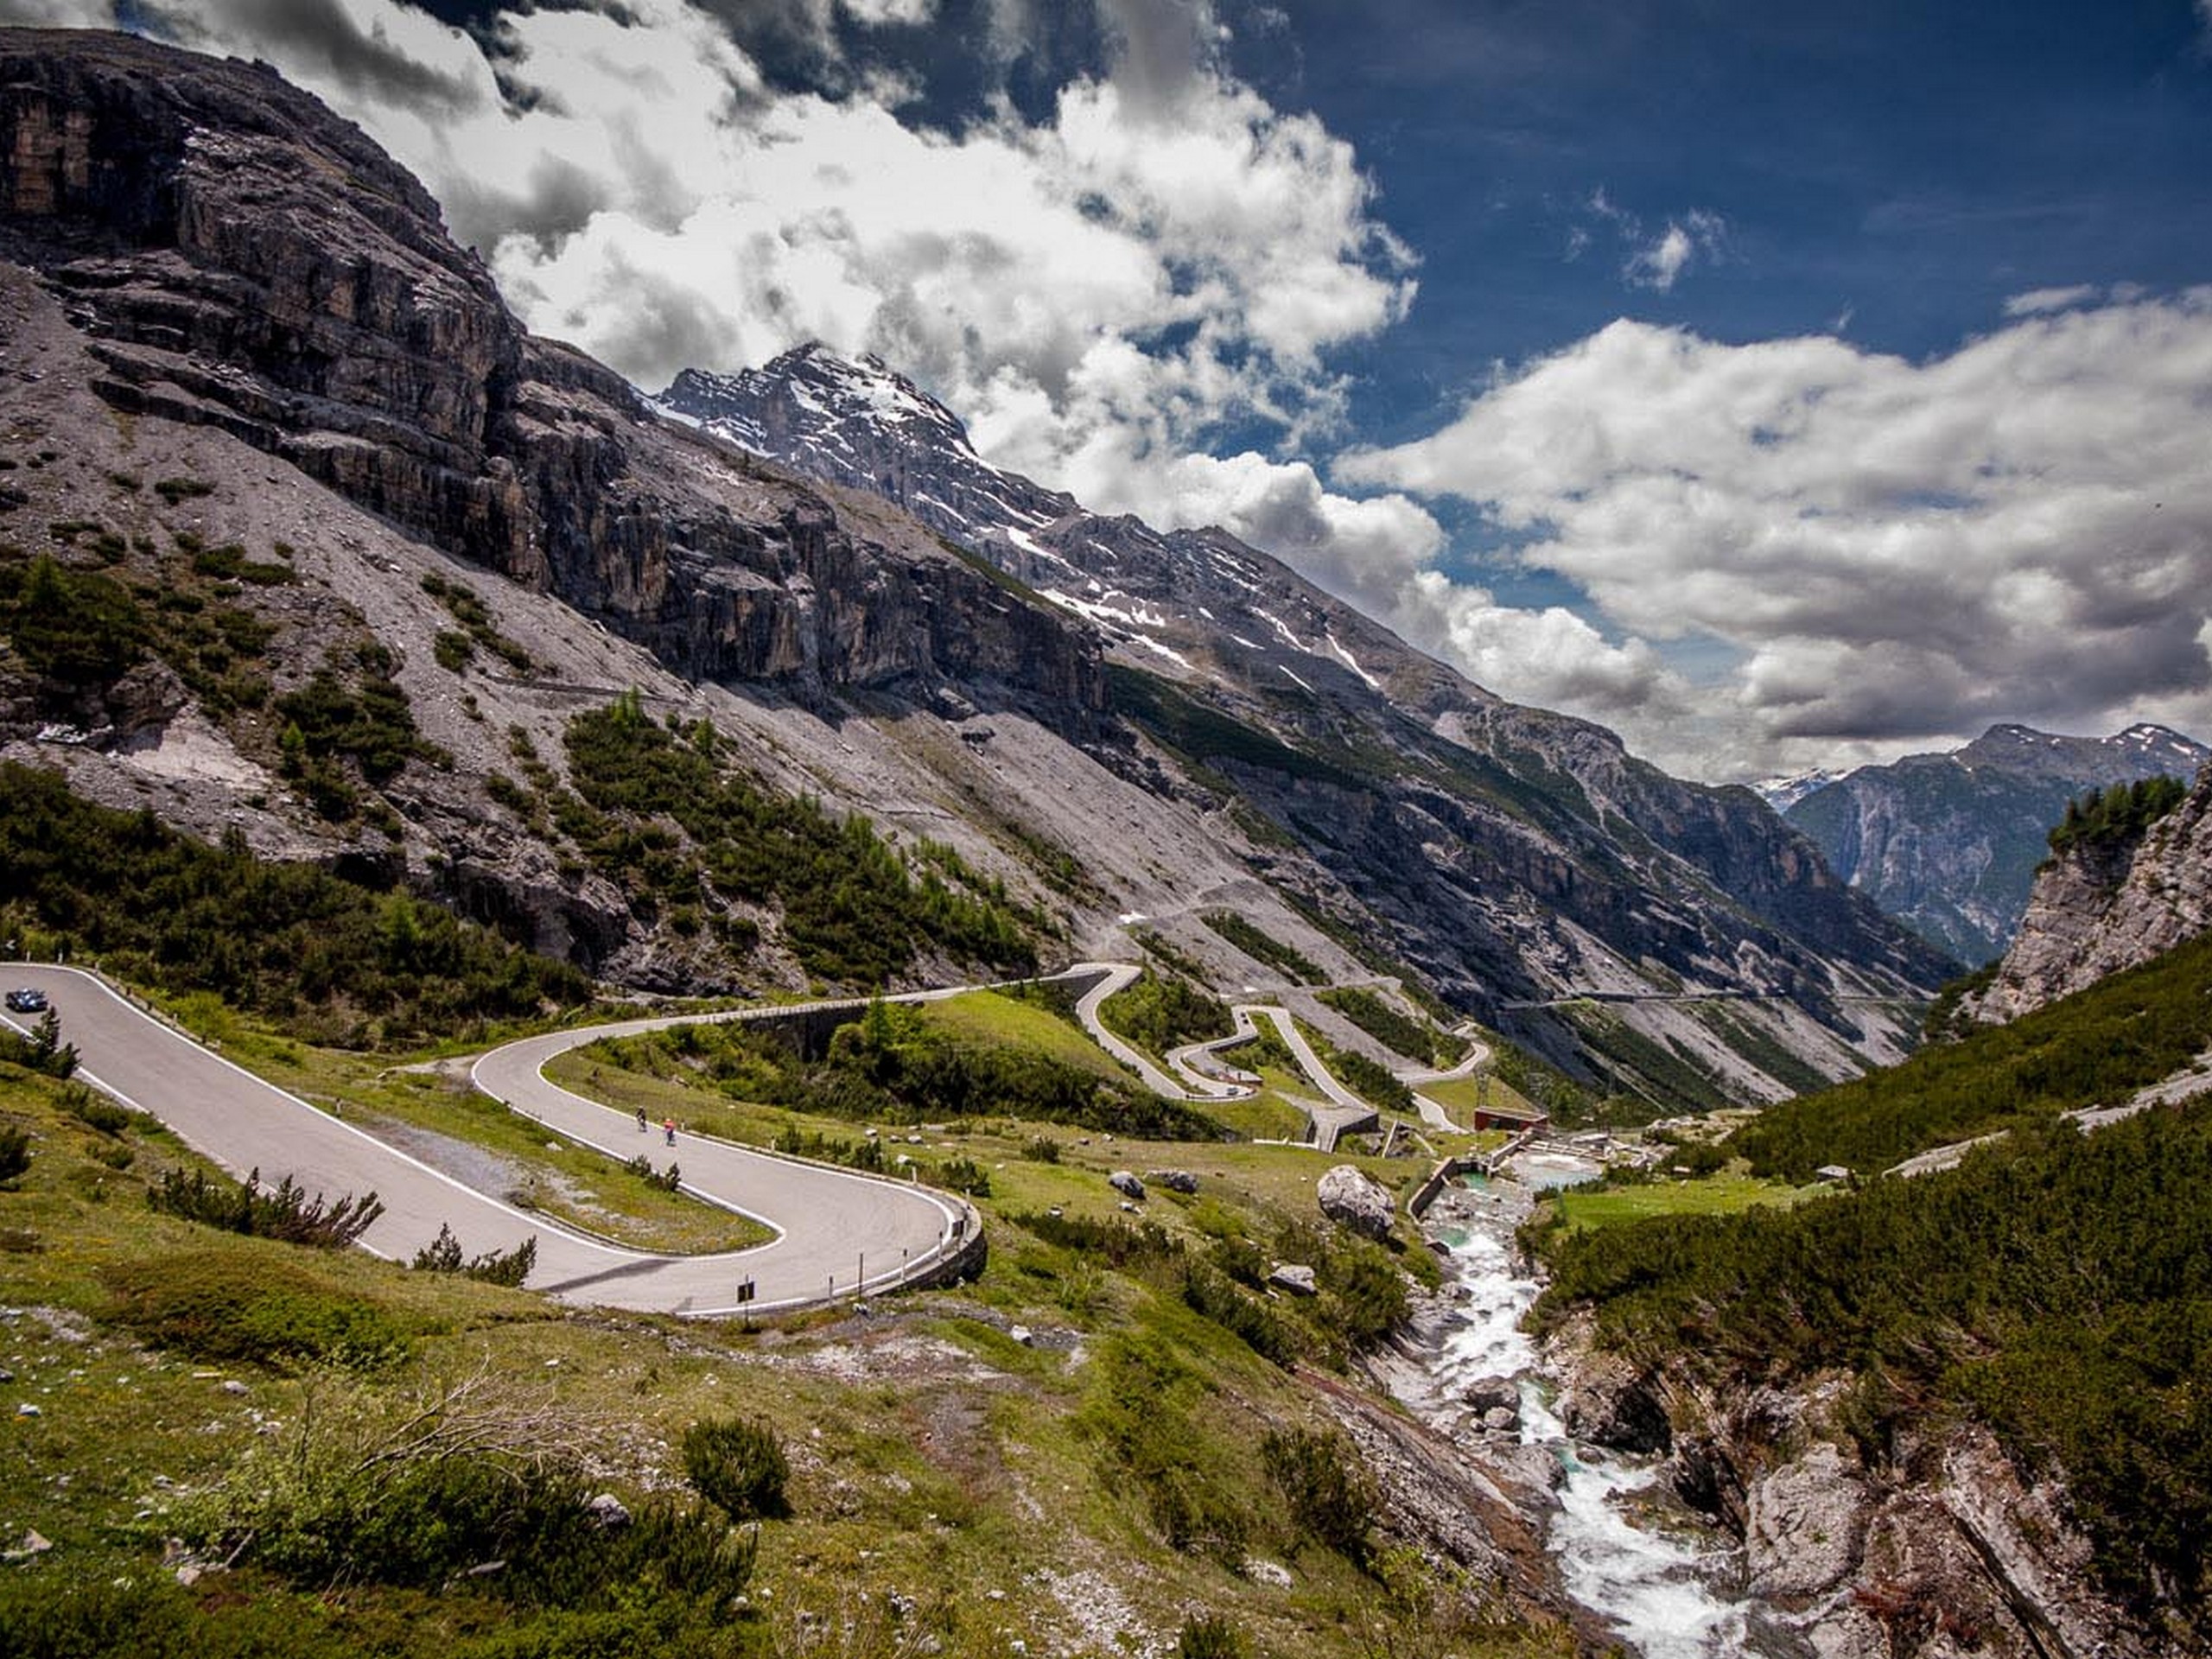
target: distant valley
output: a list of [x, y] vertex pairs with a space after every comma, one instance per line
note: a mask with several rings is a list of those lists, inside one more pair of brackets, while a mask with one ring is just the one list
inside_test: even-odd
[[1839, 875], [1960, 960], [1975, 967], [2003, 953], [2025, 910], [2036, 868], [2048, 856], [2044, 834], [2061, 818], [2068, 802], [2090, 790], [2159, 775], [2190, 780], [2212, 755], [2201, 743], [2158, 726], [2138, 725], [2105, 739], [2056, 736], [2018, 725], [1999, 725], [1974, 742], [1950, 753], [1911, 756], [1893, 764], [1764, 786], [1762, 791], [1789, 823], [1814, 840]]

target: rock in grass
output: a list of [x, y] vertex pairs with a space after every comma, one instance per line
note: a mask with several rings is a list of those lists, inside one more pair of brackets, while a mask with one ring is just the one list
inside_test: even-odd
[[1272, 1287], [1299, 1296], [1312, 1297], [1319, 1294], [1315, 1270], [1311, 1265], [1296, 1263], [1278, 1263], [1268, 1274], [1268, 1283]]
[[1132, 1199], [1141, 1200], [1146, 1197], [1146, 1189], [1143, 1182], [1131, 1171], [1122, 1169], [1114, 1171], [1109, 1177], [1109, 1185]]
[[1396, 1207], [1389, 1192], [1351, 1164], [1334, 1166], [1320, 1178], [1316, 1192], [1320, 1210], [1332, 1219], [1373, 1239], [1382, 1240], [1390, 1236]]

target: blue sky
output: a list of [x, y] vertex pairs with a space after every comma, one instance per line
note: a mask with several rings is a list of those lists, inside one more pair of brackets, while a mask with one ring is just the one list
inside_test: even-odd
[[428, 181], [532, 327], [578, 340], [652, 390], [686, 365], [734, 368], [812, 336], [902, 365], [968, 419], [985, 454], [1110, 508], [1173, 524], [1225, 523], [1503, 694], [1599, 718], [1672, 770], [1720, 780], [1950, 746], [2000, 718], [2088, 732], [2152, 717], [2212, 736], [2212, 0], [1813, 6], [1784, 0], [1370, 0], [1357, 9], [1311, 0], [577, 0], [534, 10], [454, 0], [0, 0], [0, 18], [135, 27], [188, 45], [263, 55], [360, 122]]
[[[1620, 0], [1487, 8], [1395, 1], [1369, 10], [1350, 39], [1335, 5], [1290, 6], [1291, 29], [1262, 35], [1251, 52], [1257, 84], [1311, 106], [1351, 137], [1382, 185], [1382, 215], [1423, 255], [1421, 296], [1406, 329], [1377, 342], [1362, 416], [1392, 436], [1410, 435], [1489, 359], [1517, 359], [1586, 334], [1619, 314], [1680, 324], [1727, 341], [1834, 329], [1875, 348], [1916, 356], [1944, 351], [1997, 323], [2008, 296], [2083, 283], [2186, 286], [2212, 272], [2212, 99], [2200, 16], [2177, 0], [2073, 0], [2072, 3], [1663, 4]], [[1726, 227], [1664, 292], [1622, 280], [1628, 225], [1591, 210], [1599, 194], [1650, 233], [1703, 211]]]

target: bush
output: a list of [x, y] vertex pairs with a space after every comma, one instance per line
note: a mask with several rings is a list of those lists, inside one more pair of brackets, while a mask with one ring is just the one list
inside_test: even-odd
[[325, 1249], [351, 1247], [385, 1211], [380, 1200], [373, 1192], [359, 1198], [346, 1194], [333, 1201], [318, 1193], [311, 1198], [287, 1174], [273, 1192], [261, 1190], [257, 1166], [242, 1185], [221, 1178], [171, 1169], [149, 1194], [149, 1205], [158, 1211], [238, 1233]]
[[23, 666], [56, 686], [80, 690], [111, 684], [146, 657], [151, 630], [145, 613], [128, 589], [107, 576], [73, 571], [42, 554], [22, 569], [0, 572], [0, 629], [7, 632]]
[[355, 1367], [375, 1367], [403, 1358], [412, 1346], [412, 1332], [388, 1312], [289, 1263], [253, 1261], [232, 1252], [172, 1255], [157, 1261], [117, 1265], [102, 1275], [111, 1296], [105, 1315], [156, 1344], [209, 1360], [253, 1362], [283, 1368], [321, 1360]]
[[75, 1045], [63, 1045], [60, 1039], [60, 1026], [58, 1013], [50, 1007], [43, 1013], [30, 1034], [25, 1035], [8, 1027], [0, 1027], [0, 1059], [50, 1077], [65, 1079], [73, 1075], [79, 1062]]
[[336, 821], [349, 817], [356, 792], [340, 762], [350, 762], [369, 785], [382, 785], [394, 778], [410, 758], [429, 758], [415, 724], [405, 691], [390, 675], [390, 658], [380, 647], [365, 647], [350, 666], [335, 661], [316, 671], [305, 685], [277, 700], [276, 711], [285, 722], [280, 744], [284, 772], [303, 782], [318, 812]]
[[1352, 1447], [1341, 1433], [1295, 1429], [1269, 1432], [1262, 1443], [1262, 1458], [1270, 1480], [1283, 1495], [1293, 1519], [1302, 1532], [1357, 1565], [1365, 1566], [1371, 1558], [1377, 1493]]
[[1249, 1472], [1234, 1465], [1216, 1428], [1224, 1414], [1199, 1375], [1156, 1331], [1122, 1332], [1103, 1343], [1092, 1369], [1091, 1393], [1078, 1423], [1098, 1445], [1113, 1484], [1139, 1495], [1166, 1543], [1178, 1551], [1205, 1554], [1230, 1566], [1242, 1561], [1253, 1529]]
[[508, 1287], [518, 1287], [526, 1280], [535, 1263], [537, 1245], [535, 1235], [509, 1250], [486, 1252], [465, 1260], [459, 1243], [448, 1225], [442, 1224], [439, 1233], [430, 1244], [417, 1253], [411, 1266], [417, 1270], [455, 1274]]
[[28, 1172], [31, 1160], [30, 1139], [29, 1132], [18, 1126], [0, 1127], [0, 1183], [11, 1183]]
[[1182, 1243], [1158, 1223], [1147, 1221], [1133, 1225], [1119, 1219], [1095, 1220], [1039, 1211], [1007, 1214], [1004, 1218], [1047, 1243], [1077, 1254], [1101, 1255], [1112, 1268], [1120, 1268], [1138, 1262], [1173, 1258], [1182, 1254]]
[[964, 1156], [957, 1156], [947, 1160], [934, 1172], [932, 1184], [972, 1197], [988, 1197], [992, 1189], [988, 1173], [973, 1159]]
[[1208, 1613], [1188, 1616], [1179, 1633], [1173, 1659], [1249, 1659], [1250, 1649], [1237, 1627], [1224, 1615]]
[[1186, 1306], [1243, 1340], [1255, 1352], [1287, 1369], [1297, 1359], [1297, 1345], [1291, 1330], [1262, 1302], [1239, 1291], [1227, 1276], [1202, 1263], [1192, 1262], [1185, 1265], [1182, 1293]]
[[186, 476], [175, 476], [158, 480], [153, 486], [172, 509], [185, 499], [207, 496], [213, 493], [214, 486], [207, 481]]
[[[98, 1659], [126, 1653], [133, 1659], [289, 1659], [311, 1653], [318, 1659], [733, 1659], [751, 1649], [722, 1610], [728, 1599], [597, 1592], [578, 1607], [484, 1610], [455, 1621], [472, 1629], [461, 1637], [446, 1620], [382, 1612], [359, 1598], [325, 1598], [270, 1592], [207, 1594], [178, 1586], [164, 1573], [76, 1581], [50, 1572], [0, 1578], [0, 1637], [16, 1659]], [[607, 1548], [610, 1579], [636, 1563], [631, 1583], [656, 1584], [655, 1561], [639, 1546], [612, 1539]], [[741, 1541], [729, 1545], [733, 1558], [745, 1555]]]
[[779, 1439], [771, 1427], [757, 1420], [734, 1418], [698, 1421], [685, 1431], [681, 1446], [687, 1478], [694, 1488], [734, 1521], [781, 1517], [790, 1513], [785, 1492], [789, 1467]]
[[81, 1084], [73, 1084], [63, 1091], [60, 1101], [63, 1109], [92, 1129], [107, 1135], [119, 1135], [134, 1128], [150, 1128], [158, 1122], [149, 1115], [133, 1109], [111, 1098]]
[[1324, 1294], [1321, 1312], [1325, 1319], [1353, 1351], [1363, 1351], [1376, 1345], [1410, 1316], [1410, 1302], [1405, 1276], [1384, 1249], [1364, 1242], [1340, 1241], [1320, 1255], [1316, 1277]]
[[1200, 918], [1207, 927], [1252, 959], [1274, 969], [1295, 983], [1321, 982], [1325, 977], [1319, 967], [1294, 948], [1271, 937], [1238, 912], [1223, 911], [1202, 912]]
[[[458, 1382], [440, 1380], [397, 1399], [362, 1393], [343, 1377], [309, 1377], [302, 1409], [276, 1440], [256, 1446], [215, 1487], [189, 1494], [163, 1519], [185, 1541], [318, 1591], [368, 1583], [453, 1593], [458, 1586], [518, 1607], [613, 1611], [677, 1598], [722, 1615], [752, 1571], [753, 1548], [700, 1503], [682, 1510], [665, 1498], [652, 1499], [612, 1526], [592, 1511], [583, 1470], [550, 1443], [564, 1437], [565, 1425], [531, 1407], [517, 1408], [486, 1370]], [[619, 1640], [579, 1651], [629, 1653]]]

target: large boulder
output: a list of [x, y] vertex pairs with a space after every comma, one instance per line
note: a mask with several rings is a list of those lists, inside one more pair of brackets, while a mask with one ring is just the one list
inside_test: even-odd
[[1195, 1194], [1198, 1189], [1198, 1178], [1195, 1173], [1179, 1167], [1149, 1171], [1147, 1179], [1162, 1189], [1185, 1195]]
[[1753, 1592], [1797, 1609], [1843, 1584], [1857, 1569], [1872, 1498], [1861, 1471], [1833, 1443], [1817, 1442], [1798, 1458], [1765, 1472], [1751, 1484], [1745, 1539], [1747, 1575]]
[[1476, 1380], [1463, 1391], [1462, 1401], [1471, 1410], [1479, 1414], [1496, 1409], [1504, 1409], [1517, 1414], [1520, 1404], [1520, 1390], [1518, 1383], [1510, 1377], [1485, 1377]]
[[1597, 1350], [1582, 1355], [1579, 1363], [1565, 1374], [1556, 1407], [1561, 1423], [1573, 1437], [1616, 1450], [1653, 1455], [1665, 1454], [1673, 1448], [1672, 1426], [1654, 1377], [1621, 1355]]
[[1319, 1180], [1317, 1196], [1320, 1210], [1332, 1220], [1376, 1240], [1389, 1237], [1395, 1217], [1395, 1205], [1389, 1191], [1352, 1165], [1333, 1166]]
[[1141, 1201], [1146, 1196], [1146, 1189], [1143, 1182], [1133, 1173], [1126, 1169], [1115, 1171], [1108, 1177], [1109, 1186], [1130, 1198]]

